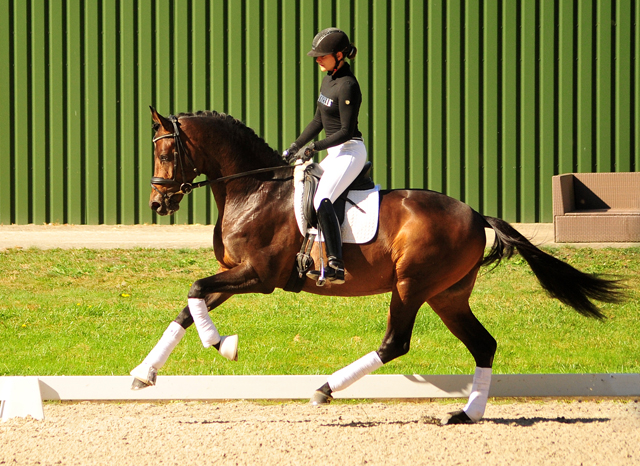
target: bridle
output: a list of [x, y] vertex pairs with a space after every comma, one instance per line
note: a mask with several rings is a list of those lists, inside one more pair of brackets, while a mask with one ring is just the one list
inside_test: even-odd
[[[263, 168], [222, 177], [212, 180], [208, 179], [196, 183], [184, 182], [181, 183], [176, 180], [176, 174], [179, 168], [181, 172], [182, 180], [186, 179], [185, 164], [183, 160], [187, 160], [197, 177], [201, 174], [190, 154], [185, 148], [180, 136], [178, 118], [172, 115], [167, 118], [172, 124], [174, 129], [173, 133], [163, 135], [153, 138], [154, 145], [158, 140], [173, 137], [176, 149], [173, 154], [174, 160], [173, 174], [172, 178], [152, 177], [150, 182], [152, 189], [162, 196], [164, 201], [169, 200], [173, 195], [180, 194], [186, 195], [192, 192], [196, 188], [219, 182], [226, 181], [251, 175], [285, 169], [293, 169], [294, 167], [289, 165]], [[164, 186], [179, 186], [179, 190], [169, 193], [160, 191], [155, 185]]]
[[[176, 150], [173, 154], [173, 175], [171, 179], [159, 177], [152, 177], [150, 183], [152, 188], [166, 200], [175, 194], [189, 194], [195, 187], [199, 187], [208, 183], [208, 180], [194, 184], [187, 182], [180, 183], [176, 179], [176, 175], [179, 167], [183, 180], [186, 179], [185, 166], [185, 159], [189, 164], [198, 177], [200, 173], [190, 155], [186, 150], [180, 137], [178, 119], [174, 116], [167, 117], [173, 126], [174, 132], [153, 138], [154, 145], [158, 140], [168, 138], [174, 138], [174, 141]], [[179, 190], [169, 194], [160, 192], [155, 185], [166, 186], [179, 186]]]

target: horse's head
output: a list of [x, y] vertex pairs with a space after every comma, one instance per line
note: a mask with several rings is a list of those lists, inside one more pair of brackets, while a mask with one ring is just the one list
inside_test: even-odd
[[160, 215], [170, 215], [178, 210], [181, 199], [193, 189], [191, 183], [199, 174], [192, 158], [185, 148], [180, 129], [180, 124], [177, 117], [166, 118], [159, 114], [154, 108], [150, 107], [151, 113], [154, 123], [155, 134], [153, 139], [154, 147], [154, 175], [151, 179], [152, 190], [149, 205], [151, 209], [156, 211]]

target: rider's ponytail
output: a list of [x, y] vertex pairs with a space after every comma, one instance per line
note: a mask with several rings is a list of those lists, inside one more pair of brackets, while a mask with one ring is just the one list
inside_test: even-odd
[[353, 60], [355, 57], [357, 53], [357, 49], [353, 44], [349, 44], [351, 45], [346, 49], [345, 53], [345, 57], [351, 59], [349, 60]]

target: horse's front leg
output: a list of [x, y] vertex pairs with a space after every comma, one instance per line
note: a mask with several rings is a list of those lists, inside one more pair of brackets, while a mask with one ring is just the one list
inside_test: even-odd
[[235, 293], [265, 291], [260, 288], [261, 281], [250, 264], [244, 263], [237, 267], [219, 273], [213, 276], [198, 280], [191, 287], [188, 297], [188, 305], [169, 326], [160, 340], [141, 364], [130, 372], [135, 378], [131, 389], [140, 389], [155, 384], [158, 370], [163, 367], [171, 353], [183, 337], [187, 328], [194, 323], [205, 348], [213, 346], [226, 358], [232, 360], [237, 360], [237, 353], [238, 339], [237, 335], [221, 336], [209, 315], [209, 310], [213, 309], [220, 305]]
[[[184, 335], [186, 330], [194, 321], [192, 317], [188, 305], [180, 313], [175, 320], [171, 322], [158, 342], [139, 366], [132, 370], [130, 374], [135, 377], [131, 388], [135, 390], [148, 387], [155, 384], [158, 370], [162, 368], [177, 345], [181, 340]], [[227, 359], [237, 360], [237, 336], [221, 337], [214, 345]], [[231, 294], [218, 293], [210, 296], [207, 300], [208, 307], [212, 309], [220, 305], [229, 298]]]

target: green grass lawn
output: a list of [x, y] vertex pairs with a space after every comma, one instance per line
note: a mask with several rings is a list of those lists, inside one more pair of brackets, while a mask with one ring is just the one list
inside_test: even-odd
[[[124, 375], [141, 362], [186, 303], [186, 295], [193, 280], [213, 274], [218, 269], [211, 249], [158, 250], [154, 249], [116, 250], [10, 250], [0, 252], [0, 375]], [[630, 299], [622, 305], [602, 305], [607, 321], [588, 319], [545, 295], [525, 261], [518, 255], [490, 271], [483, 268], [472, 297], [472, 309], [498, 342], [494, 373], [591, 373], [640, 372], [640, 298], [640, 248], [626, 249], [550, 249], [553, 254], [586, 272], [621, 275], [629, 279]], [[222, 334], [240, 334], [239, 362], [230, 362], [221, 357], [214, 348], [203, 349], [195, 329], [191, 327], [161, 372], [165, 375], [280, 374], [329, 374], [379, 346], [385, 330], [389, 295], [358, 298], [322, 298], [307, 294], [294, 294], [277, 291], [270, 295], [238, 295], [212, 312], [212, 317]], [[410, 353], [384, 366], [376, 373], [469, 374], [474, 370], [473, 358], [426, 304], [418, 315]]]

